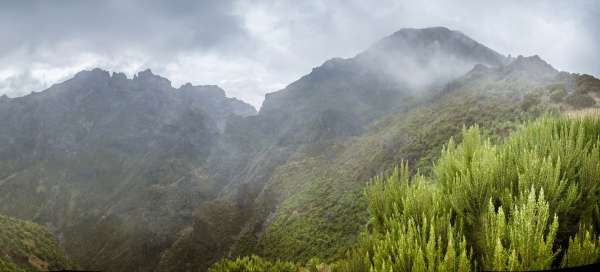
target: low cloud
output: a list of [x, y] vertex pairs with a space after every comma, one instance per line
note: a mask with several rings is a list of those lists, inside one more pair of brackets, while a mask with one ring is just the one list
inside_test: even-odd
[[600, 58], [598, 45], [600, 40], [600, 3], [592, 0], [562, 1], [503, 1], [495, 3], [471, 0], [463, 1], [397, 1], [387, 0], [371, 2], [355, 0], [345, 1], [337, 0], [280, 1], [270, 0], [228, 1], [210, 0], [144, 1], [140, 0], [118, 1], [43, 1], [23, 0], [0, 3], [0, 77], [0, 93], [18, 96], [43, 89], [53, 83], [66, 79], [80, 70], [99, 67], [113, 71], [122, 71], [130, 75], [147, 68], [172, 80], [175, 86], [188, 82], [195, 84], [219, 84], [229, 94], [259, 106], [265, 93], [276, 91], [308, 72], [313, 67], [332, 57], [351, 57], [381, 38], [403, 27], [445, 26], [462, 32], [502, 54], [539, 55], [558, 69], [600, 76]]

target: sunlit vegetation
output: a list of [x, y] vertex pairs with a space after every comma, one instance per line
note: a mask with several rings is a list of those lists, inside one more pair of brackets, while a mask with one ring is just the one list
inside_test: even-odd
[[[345, 257], [329, 264], [332, 271], [451, 271], [488, 270], [535, 270], [579, 266], [600, 261], [600, 119], [594, 117], [576, 118], [547, 117], [527, 124], [509, 137], [495, 144], [476, 126], [463, 130], [461, 143], [450, 140], [429, 174], [412, 173], [404, 162], [388, 176], [374, 178], [365, 189], [370, 218], [354, 247], [348, 250]], [[222, 262], [215, 267], [236, 267], [227, 271], [264, 271], [250, 269], [254, 257]], [[279, 270], [272, 266], [281, 262], [267, 262], [273, 271], [301, 271], [304, 267], [299, 265], [293, 270], [291, 263]]]
[[402, 165], [387, 178], [376, 178], [367, 188], [371, 218], [365, 234], [368, 238], [351, 251], [350, 257], [337, 265], [344, 271], [389, 271], [426, 271], [444, 269], [454, 271], [478, 269], [491, 270], [536, 270], [576, 266], [598, 262], [600, 246], [598, 236], [600, 218], [598, 213], [600, 169], [600, 122], [597, 118], [571, 119], [544, 118], [526, 126], [499, 145], [494, 145], [484, 138], [477, 126], [463, 131], [463, 142], [458, 145], [451, 140], [435, 165], [432, 176], [417, 175], [410, 177], [406, 166]]

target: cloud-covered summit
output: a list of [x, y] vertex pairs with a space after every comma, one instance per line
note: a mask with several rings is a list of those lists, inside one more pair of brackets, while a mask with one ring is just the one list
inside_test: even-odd
[[130, 76], [148, 67], [173, 81], [174, 87], [190, 81], [194, 84], [215, 84], [222, 87], [231, 95], [260, 106], [264, 94], [280, 89], [325, 60], [334, 57], [351, 57], [370, 46], [373, 42], [402, 28], [441, 25], [458, 30], [503, 54], [539, 55], [560, 70], [600, 75], [598, 46], [600, 39], [599, 21], [600, 5], [593, 0], [559, 1], [505, 1], [494, 3], [470, 0], [460, 1], [379, 1], [375, 3], [355, 0], [349, 1], [282, 1], [264, 0], [242, 1], [191, 0], [159, 1], [154, 0], [60, 1], [25, 0], [21, 1], [1, 1], [0, 6], [0, 93], [17, 96], [40, 90], [52, 84], [70, 77], [81, 70], [97, 67], [113, 71], [123, 71]]

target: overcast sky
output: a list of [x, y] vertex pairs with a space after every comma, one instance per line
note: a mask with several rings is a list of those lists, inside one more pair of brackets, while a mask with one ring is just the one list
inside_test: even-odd
[[592, 74], [600, 78], [600, 1], [592, 0], [564, 1], [486, 1], [474, 0], [466, 1], [318, 0], [288, 1], [274, 0], [240, 1], [209, 0], [199, 1], [189, 0], [149, 1], [145, 0], [71, 1], [16, 1], [0, 0], [0, 92], [14, 97], [43, 89], [51, 84], [64, 80], [81, 70], [98, 67], [112, 71], [122, 71], [130, 76], [146, 67], [170, 79], [175, 87], [187, 82], [194, 84], [217, 84], [226, 90], [227, 94], [259, 106], [267, 92], [279, 90], [328, 59], [334, 57], [351, 57], [379, 39], [405, 27], [445, 26], [462, 32], [502, 54], [523, 55], [537, 54], [560, 70]]

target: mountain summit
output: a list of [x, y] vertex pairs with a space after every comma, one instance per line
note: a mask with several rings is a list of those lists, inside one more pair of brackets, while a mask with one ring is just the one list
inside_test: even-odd
[[307, 75], [289, 85], [284, 89], [267, 95], [260, 112], [263, 116], [268, 115], [285, 125], [277, 129], [288, 141], [300, 135], [305, 135], [308, 141], [327, 136], [306, 129], [308, 123], [317, 127], [330, 126], [329, 135], [354, 135], [364, 130], [363, 125], [377, 117], [389, 112], [402, 110], [437, 92], [448, 82], [466, 73], [477, 64], [493, 67], [502, 65], [508, 62], [507, 58], [468, 37], [460, 32], [441, 27], [420, 29], [409, 28], [400, 30], [376, 43], [365, 51], [350, 59], [334, 58], [315, 68]]

